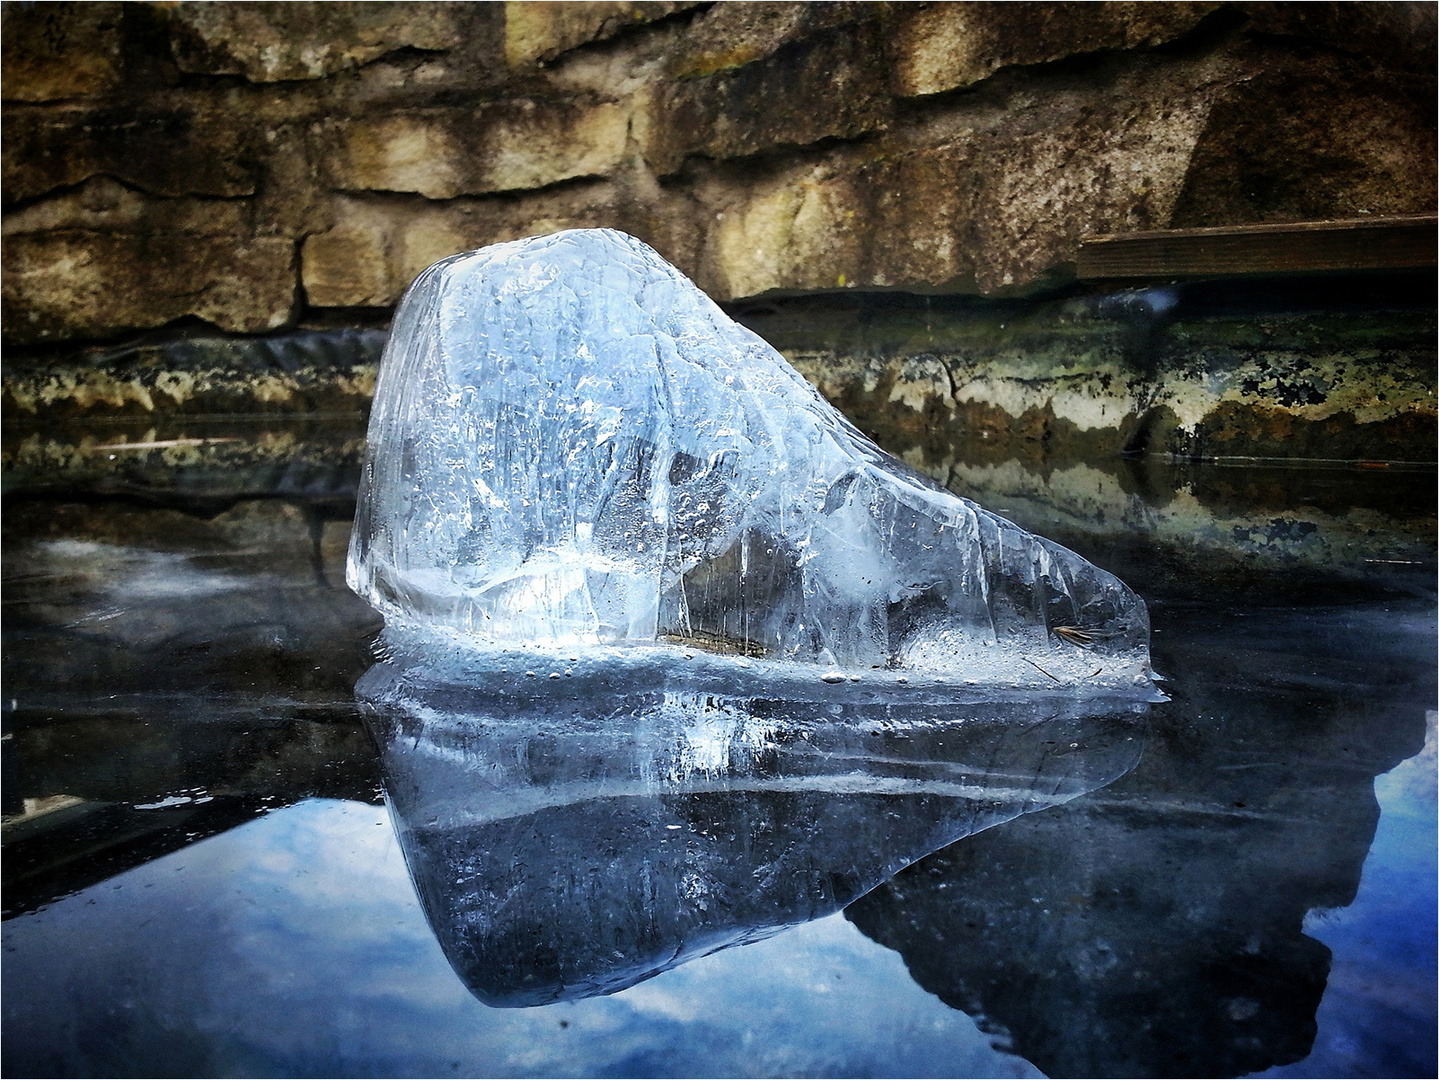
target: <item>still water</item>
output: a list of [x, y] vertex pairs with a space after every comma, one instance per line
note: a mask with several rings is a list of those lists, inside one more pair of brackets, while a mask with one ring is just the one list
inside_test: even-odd
[[1166, 702], [985, 695], [965, 687], [749, 681], [703, 657], [602, 665], [548, 655], [533, 678], [516, 665], [453, 688], [370, 652], [379, 622], [341, 583], [348, 508], [341, 489], [214, 502], [48, 492], [10, 499], [5, 516], [3, 1068], [7, 1075], [443, 1075], [1426, 1076], [1435, 1075], [1435, 615], [1432, 585], [1208, 578], [1199, 587], [1125, 547], [1123, 573], [1149, 599]]

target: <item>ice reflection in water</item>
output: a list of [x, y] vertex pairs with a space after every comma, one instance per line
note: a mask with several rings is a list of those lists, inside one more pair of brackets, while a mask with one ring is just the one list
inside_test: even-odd
[[1139, 758], [1146, 705], [1130, 700], [1027, 695], [998, 700], [939, 687], [828, 685], [810, 677], [760, 683], [733, 662], [710, 657], [688, 672], [628, 650], [625, 655], [564, 667], [521, 654], [476, 662], [459, 687], [443, 680], [454, 673], [396, 660], [376, 666], [356, 689], [374, 705], [370, 721], [380, 747], [393, 820], [425, 910], [451, 964], [474, 993], [490, 1005], [520, 1006], [615, 992], [688, 960], [833, 913], [923, 856], [974, 832], [1077, 797], [1126, 773]]

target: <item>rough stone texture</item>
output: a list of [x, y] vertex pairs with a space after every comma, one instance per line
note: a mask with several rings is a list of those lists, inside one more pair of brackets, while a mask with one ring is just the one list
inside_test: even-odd
[[8, 335], [44, 343], [79, 336], [105, 337], [117, 324], [140, 328], [160, 326], [186, 316], [196, 316], [226, 330], [247, 333], [269, 332], [289, 322], [296, 306], [296, 245], [283, 237], [258, 235], [253, 223], [253, 206], [242, 200], [195, 198], [155, 199], [108, 178], [96, 177], [51, 199], [27, 205], [8, 216], [3, 223], [5, 275], [0, 285], [0, 305]]
[[945, 104], [861, 147], [841, 146], [761, 173], [720, 165], [699, 172], [699, 197], [716, 209], [699, 280], [724, 297], [744, 297], [777, 290], [926, 286], [950, 292], [1008, 293], [1051, 280], [1085, 235], [1167, 225], [1206, 113], [1190, 105], [1191, 83], [1215, 73], [1173, 69], [1147, 58], [1114, 74], [1104, 85], [1042, 97], [1033, 94], [1033, 79], [989, 88], [992, 108], [977, 112], [969, 101]]
[[931, 95], [976, 84], [1003, 67], [1051, 62], [1079, 54], [1153, 46], [1168, 42], [1194, 29], [1203, 18], [1223, 6], [1215, 2], [1144, 3], [1140, 2], [1099, 3], [1079, 6], [1029, 2], [994, 3], [982, 0], [971, 3], [926, 3], [901, 6], [892, 35], [894, 92], [906, 96]]
[[[889, 97], [885, 90], [884, 43], [879, 23], [867, 22], [825, 31], [785, 50], [744, 63], [735, 63], [705, 75], [689, 75], [661, 85], [649, 105], [645, 158], [653, 172], [664, 175], [676, 173], [691, 155], [719, 160], [743, 158], [778, 147], [803, 147], [830, 138], [852, 139], [888, 127]], [[775, 108], [787, 95], [804, 99], [806, 109]], [[697, 57], [690, 62], [706, 66], [719, 60]]]
[[118, 3], [58, 3], [25, 6], [10, 4], [3, 8], [3, 65], [4, 71], [3, 100], [10, 101], [45, 102], [90, 97], [115, 90], [122, 77], [121, 42], [116, 32], [124, 5]]
[[628, 119], [623, 107], [611, 102], [551, 102], [517, 98], [468, 110], [443, 109], [394, 114], [337, 123], [323, 155], [325, 178], [336, 191], [416, 192], [432, 199], [449, 199], [459, 195], [541, 188], [578, 177], [609, 175], [619, 165], [627, 145]]
[[520, 65], [549, 60], [578, 46], [613, 37], [626, 29], [700, 5], [693, 2], [625, 2], [621, 0], [592, 0], [588, 2], [571, 2], [559, 0], [553, 3], [506, 2], [505, 7], [505, 54], [511, 64]]
[[[76, 232], [11, 236], [5, 241], [5, 274], [0, 286], [5, 325], [31, 341], [57, 340], [72, 336], [101, 337], [119, 323], [139, 327], [160, 326], [186, 316], [197, 316], [224, 330], [253, 334], [278, 329], [289, 321], [295, 304], [294, 245], [283, 238], [184, 233], [134, 235]], [[187, 286], [179, 290], [177, 278]]]
[[[315, 4], [41, 5], [4, 9], [5, 340], [12, 345], [115, 336], [189, 316], [248, 333], [295, 322], [310, 308], [389, 307], [424, 262], [485, 242], [581, 224], [618, 226], [648, 241], [719, 299], [855, 287], [1019, 295], [1062, 283], [1085, 235], [1130, 229], [1433, 211], [1435, 186], [1433, 5], [1269, 3], [891, 5], [876, 3]], [[114, 210], [77, 220], [76, 200], [119, 189]], [[69, 264], [84, 267], [80, 283], [65, 280]]]
[[[9, 202], [28, 200], [103, 174], [152, 194], [172, 196], [194, 194], [230, 197], [254, 195], [258, 177], [257, 150], [249, 123], [226, 114], [207, 102], [172, 103], [158, 100], [142, 112], [125, 107], [55, 106], [14, 106], [6, 109], [3, 166], [4, 197]], [[134, 154], [136, 146], [144, 146], [144, 154]]]
[[1404, 73], [1375, 71], [1369, 63], [1350, 57], [1315, 59], [1287, 58], [1233, 89], [1215, 104], [1205, 129], [1192, 148], [1190, 164], [1169, 224], [1184, 227], [1213, 224], [1218, 213], [1243, 222], [1337, 219], [1435, 210], [1433, 181], [1426, 192], [1415, 184], [1435, 159], [1435, 96], [1431, 83]]
[[107, 177], [94, 177], [49, 199], [25, 205], [6, 215], [0, 227], [3, 236], [44, 235], [65, 231], [85, 230], [108, 234], [148, 234], [164, 232], [180, 235], [239, 235], [252, 231], [252, 205], [244, 200], [201, 198], [154, 198]]
[[877, 15], [889, 15], [869, 3], [840, 0], [831, 3], [775, 2], [730, 4], [720, 3], [710, 6], [687, 26], [683, 35], [668, 49], [667, 73], [676, 78], [697, 78], [737, 69], [754, 61], [771, 57], [787, 46], [832, 29], [874, 20]]
[[456, 48], [462, 39], [453, 4], [424, 2], [273, 3], [231, 2], [182, 4], [172, 17], [171, 45], [177, 66], [184, 72], [211, 75], [237, 74], [254, 83], [327, 78], [404, 48], [441, 52]]
[[[647, 219], [648, 207], [637, 205], [623, 188], [608, 182], [554, 188], [523, 201], [458, 199], [441, 202], [381, 196], [337, 198], [333, 207], [335, 226], [306, 240], [302, 255], [304, 288], [310, 303], [323, 307], [387, 307], [394, 304], [414, 277], [433, 262], [457, 252], [560, 229], [609, 225], [634, 233]], [[650, 236], [652, 245], [674, 264], [694, 264], [702, 238], [684, 224], [700, 214], [703, 209], [677, 193], [663, 192], [660, 196], [669, 211]]]

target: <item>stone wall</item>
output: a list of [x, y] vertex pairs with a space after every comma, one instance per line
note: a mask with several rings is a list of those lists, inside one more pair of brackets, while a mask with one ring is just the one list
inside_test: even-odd
[[600, 3], [129, 3], [11, 5], [4, 8], [3, 320], [6, 343], [28, 347], [113, 339], [190, 318], [243, 335], [384, 314], [419, 270], [447, 253], [570, 226], [614, 225], [645, 239], [721, 301], [788, 292], [871, 290], [1026, 295], [1064, 282], [1083, 236], [1134, 229], [1432, 212], [1435, 192], [1435, 7], [1431, 4], [1094, 3]]

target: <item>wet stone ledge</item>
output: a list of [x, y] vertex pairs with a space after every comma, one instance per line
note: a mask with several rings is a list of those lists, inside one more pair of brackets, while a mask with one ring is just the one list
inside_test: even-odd
[[1432, 273], [1188, 283], [1013, 303], [873, 294], [856, 303], [816, 296], [780, 299], [741, 308], [739, 317], [778, 348], [867, 434], [911, 465], [1026, 528], [1060, 541], [1134, 581], [1162, 576], [1181, 592], [1197, 572], [1263, 587], [1269, 577], [1337, 576], [1355, 582], [1429, 579], [1435, 566], [1435, 319]]
[[[1165, 575], [1177, 589], [1198, 570], [1262, 584], [1269, 575], [1335, 575], [1355, 583], [1431, 577], [1435, 563], [1435, 321], [1432, 272], [1352, 277], [1197, 283], [1009, 301], [885, 294], [777, 298], [731, 308], [882, 446], [954, 490], [1123, 574]], [[212, 515], [245, 498], [298, 499], [340, 520], [351, 512], [363, 454], [367, 411], [386, 334], [382, 327], [341, 326], [253, 338], [197, 332], [146, 336], [130, 343], [13, 355], [5, 363], [0, 464], [6, 501], [120, 498]]]
[[386, 334], [382, 329], [347, 327], [249, 337], [200, 332], [160, 332], [120, 344], [24, 353], [12, 350], [5, 363], [0, 402], [6, 420], [92, 418], [143, 418], [172, 415], [345, 412], [367, 411]]
[[739, 307], [738, 317], [776, 347], [866, 432], [922, 469], [947, 459], [978, 465], [1018, 459], [1031, 465], [1152, 454], [1181, 460], [1297, 460], [1434, 464], [1436, 425], [1434, 276], [1422, 273], [1257, 282], [1198, 282], [1010, 303], [900, 294], [871, 294], [862, 298], [798, 297]]
[[343, 327], [246, 338], [205, 332], [149, 335], [127, 343], [8, 357], [0, 397], [4, 420], [0, 449], [3, 489], [7, 495], [125, 495], [192, 506], [215, 506], [243, 498], [275, 496], [352, 501], [364, 450], [365, 423], [387, 331], [376, 327]]

